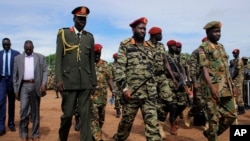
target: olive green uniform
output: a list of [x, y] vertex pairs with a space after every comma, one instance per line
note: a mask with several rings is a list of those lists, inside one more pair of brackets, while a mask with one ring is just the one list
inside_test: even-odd
[[61, 124], [59, 130], [59, 137], [61, 141], [66, 141], [68, 137], [69, 131], [71, 126], [71, 122], [75, 107], [78, 99], [80, 118], [81, 123], [80, 134], [80, 141], [91, 141], [92, 139], [91, 129], [90, 122], [90, 92], [93, 87], [97, 84], [94, 62], [94, 48], [93, 50], [94, 43], [94, 39], [92, 34], [86, 31], [82, 31], [81, 39], [79, 39], [74, 31], [74, 28], [65, 28], [59, 30], [57, 37], [56, 57], [55, 68], [55, 72], [56, 82], [63, 82], [65, 88], [61, 94], [62, 98], [62, 102], [61, 107], [63, 114], [61, 117]]
[[209, 127], [208, 130], [204, 131], [204, 135], [208, 138], [209, 141], [217, 141], [217, 136], [223, 133], [235, 120], [237, 116], [236, 114], [235, 105], [233, 101], [232, 94], [232, 85], [231, 85], [229, 69], [228, 64], [228, 56], [222, 44], [214, 44], [208, 40], [201, 44], [199, 48], [199, 64], [201, 68], [206, 67], [208, 71], [212, 85], [219, 93], [219, 98], [220, 100], [218, 104], [212, 97], [212, 95], [204, 77], [200, 77], [202, 92], [204, 96], [206, 103], [205, 108], [208, 118]]

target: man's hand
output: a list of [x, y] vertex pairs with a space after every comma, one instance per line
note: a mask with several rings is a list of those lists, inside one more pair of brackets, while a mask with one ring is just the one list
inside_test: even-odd
[[237, 91], [237, 89], [233, 84], [232, 88], [233, 92], [233, 96], [238, 96], [239, 95]]
[[15, 96], [16, 100], [20, 101], [20, 98], [18, 93], [15, 93]]
[[124, 97], [128, 100], [131, 98], [131, 93], [132, 93], [130, 89], [126, 88], [123, 90]]
[[211, 94], [213, 99], [218, 103], [220, 102], [219, 94], [217, 90], [212, 86], [211, 85], [210, 90]]
[[40, 90], [41, 94], [41, 98], [42, 97], [46, 95], [46, 89], [45, 85], [41, 85]]
[[58, 81], [60, 82], [57, 82], [56, 86], [58, 91], [61, 92], [65, 89], [64, 86], [63, 81]]

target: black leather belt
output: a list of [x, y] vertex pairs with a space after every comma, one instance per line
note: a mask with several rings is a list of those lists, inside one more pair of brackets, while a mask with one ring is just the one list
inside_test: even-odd
[[29, 80], [22, 80], [23, 83], [34, 83], [36, 81], [33, 79]]

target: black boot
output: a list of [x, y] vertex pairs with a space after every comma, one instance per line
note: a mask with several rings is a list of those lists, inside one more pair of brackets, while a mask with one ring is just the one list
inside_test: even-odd
[[242, 107], [238, 107], [238, 115], [246, 114], [245, 113], [245, 111], [244, 106], [240, 106]]
[[75, 131], [80, 131], [80, 120], [79, 116], [75, 116]]

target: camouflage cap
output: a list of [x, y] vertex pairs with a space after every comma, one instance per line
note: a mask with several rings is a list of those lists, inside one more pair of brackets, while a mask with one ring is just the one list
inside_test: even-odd
[[203, 27], [203, 29], [207, 29], [205, 30], [216, 27], [218, 28], [221, 28], [222, 25], [220, 21], [212, 21], [208, 23]]

